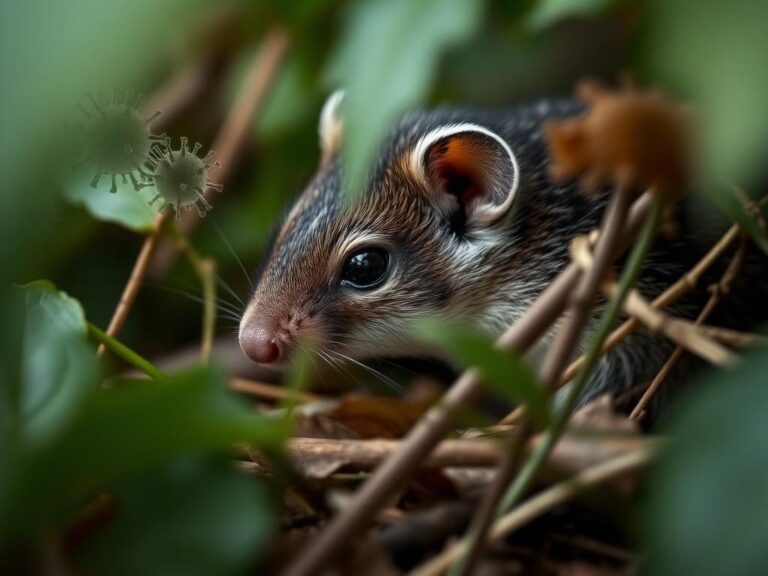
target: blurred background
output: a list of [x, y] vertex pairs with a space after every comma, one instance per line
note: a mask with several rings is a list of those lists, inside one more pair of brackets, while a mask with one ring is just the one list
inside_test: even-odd
[[[457, 104], [501, 107], [546, 96], [568, 96], [578, 78], [593, 76], [613, 82], [620, 72], [634, 68], [642, 10], [628, 2], [597, 17], [573, 18], [549, 27], [544, 13], [532, 24], [533, 3], [474, 3], [453, 10], [467, 20], [455, 34], [448, 30], [425, 68], [411, 71], [421, 78], [399, 77], [411, 70], [396, 58], [422, 58], [400, 47], [385, 45], [402, 39], [371, 36], [363, 40], [384, 45], [348, 47], [354, 21], [364, 9], [357, 2], [202, 2], [113, 4], [5, 5], [5, 54], [14, 82], [5, 82], [5, 136], [17, 134], [3, 158], [16, 173], [24, 144], [47, 137], [61, 124], [81, 120], [76, 104], [87, 104], [86, 93], [117, 88], [142, 92], [155, 107], [174, 118], [158, 120], [175, 144], [181, 135], [202, 143], [207, 152], [258, 57], [260, 45], [268, 34], [286, 34], [288, 44], [251, 123], [222, 195], [216, 195], [213, 213], [195, 227], [194, 244], [199, 253], [216, 259], [219, 275], [244, 299], [249, 289], [233, 251], [252, 274], [281, 212], [312, 176], [319, 160], [317, 122], [322, 102], [351, 71], [337, 71], [347, 50], [357, 58], [350, 70], [366, 67], [366, 52], [392, 55], [375, 84], [403, 83], [416, 97], [378, 92], [383, 117], [416, 105]], [[46, 277], [83, 303], [93, 323], [106, 328], [151, 221], [151, 209], [133, 205], [146, 202], [153, 194], [136, 195], [130, 184], [120, 184], [116, 199], [109, 196], [109, 177], [102, 178], [98, 190], [88, 187], [92, 169], [86, 165], [83, 174], [41, 189], [22, 184], [30, 193], [6, 193], [3, 198], [12, 205], [7, 230], [20, 228], [5, 246], [16, 245], [17, 282]], [[120, 337], [149, 357], [168, 355], [199, 344], [201, 305], [189, 296], [200, 297], [199, 283], [187, 261], [169, 258], [170, 241], [164, 244]], [[422, 52], [419, 36], [428, 37], [453, 24], [442, 21], [439, 9], [420, 23], [437, 31], [412, 29], [415, 52]], [[217, 328], [222, 338], [230, 338], [237, 324], [224, 317]], [[374, 125], [377, 100], [365, 102]], [[14, 100], [30, 118], [23, 119], [14, 108]], [[170, 102], [177, 108], [162, 111]]]
[[[152, 129], [169, 135], [175, 144], [183, 136], [226, 155], [223, 192], [212, 197], [213, 210], [204, 220], [186, 212], [180, 224], [198, 255], [214, 260], [218, 274], [237, 296], [219, 287], [225, 309], [216, 323], [215, 355], [227, 373], [274, 378], [243, 361], [235, 340], [238, 298], [247, 299], [248, 280], [261, 258], [280, 213], [311, 177], [319, 161], [317, 119], [324, 99], [339, 86], [348, 90], [349, 143], [345, 140], [345, 160], [351, 172], [365, 170], [386, 127], [397, 114], [414, 107], [450, 104], [501, 107], [545, 97], [569, 96], [579, 78], [594, 77], [613, 85], [624, 73], [694, 104], [701, 121], [701, 204], [741, 218], [724, 188], [736, 181], [752, 196], [758, 196], [766, 175], [764, 156], [768, 146], [768, 119], [764, 101], [768, 88], [767, 5], [749, 1], [532, 0], [516, 2], [470, 0], [212, 1], [208, 0], [50, 1], [5, 0], [0, 7], [0, 178], [2, 349], [3, 416], [7, 431], [16, 429], [18, 417], [12, 408], [22, 394], [23, 310], [11, 286], [45, 278], [81, 303], [88, 321], [105, 330], [157, 213], [147, 205], [153, 190], [137, 191], [118, 180], [118, 192], [110, 195], [108, 177], [95, 189], [89, 186], [93, 168], [73, 169], [73, 124], [83, 120], [77, 104], [88, 104], [88, 94], [130, 89], [145, 96], [142, 113], [163, 112]], [[167, 368], [196, 365], [201, 338], [201, 289], [197, 274], [169, 234], [161, 238], [146, 279], [119, 337], [126, 345]], [[8, 471], [26, 458], [15, 432], [7, 433], [0, 448]], [[21, 480], [8, 473], [0, 476], [8, 500], [25, 501], [13, 488]], [[217, 572], [215, 561], [199, 573], [237, 572], [247, 563], [233, 551], [228, 568]], [[232, 151], [217, 149], [223, 128], [236, 145]], [[101, 370], [116, 375], [125, 365], [113, 358]], [[236, 114], [244, 101], [246, 114]]]

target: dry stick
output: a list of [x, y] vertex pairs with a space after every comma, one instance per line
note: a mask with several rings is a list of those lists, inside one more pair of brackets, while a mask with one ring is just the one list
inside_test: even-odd
[[[624, 302], [624, 309], [625, 313], [636, 318], [652, 332], [661, 334], [711, 363], [721, 366], [731, 366], [738, 363], [738, 357], [721, 345], [703, 334], [695, 323], [665, 314], [652, 307], [650, 303], [634, 289], [628, 295]], [[618, 290], [615, 281], [604, 285], [604, 292], [611, 297]]]
[[[734, 224], [694, 267], [652, 301], [651, 305], [657, 309], [662, 309], [670, 305], [695, 288], [703, 275], [708, 269], [730, 246], [735, 239], [739, 237], [740, 228]], [[641, 326], [640, 322], [634, 318], [630, 318], [613, 331], [606, 340], [600, 353], [605, 354], [614, 348]], [[582, 355], [568, 366], [561, 376], [558, 388], [563, 386], [574, 378], [585, 361], [585, 355]], [[524, 407], [518, 407], [507, 415], [499, 424], [511, 425], [518, 424], [525, 412]]]
[[[652, 306], [657, 309], [664, 309], [697, 287], [702, 277], [713, 264], [729, 249], [731, 245], [742, 233], [739, 225], [734, 223], [710, 250], [685, 274], [660, 295], [652, 301]], [[625, 338], [634, 332], [640, 325], [639, 321], [633, 318], [626, 321], [608, 337], [603, 348], [603, 354], [615, 348]], [[560, 386], [567, 384], [576, 374], [584, 360], [583, 356], [572, 363], [562, 375]], [[768, 204], [768, 195], [764, 197], [754, 205], [758, 207]], [[515, 421], [508, 422], [506, 417], [502, 423], [512, 425]]]
[[[262, 399], [273, 400], [285, 400], [294, 395], [293, 392], [283, 387], [274, 386], [266, 383], [238, 378], [235, 378], [230, 381], [230, 389]], [[300, 403], [320, 402], [328, 400], [321, 396], [305, 392], [298, 392], [295, 397]]]
[[[631, 289], [624, 301], [623, 306], [628, 315], [636, 318], [654, 333], [660, 332], [670, 339], [676, 342], [714, 364], [723, 365], [735, 363], [737, 358], [721, 345], [703, 334], [697, 325], [686, 320], [667, 315], [653, 307], [640, 293], [637, 289]], [[575, 239], [572, 245], [572, 258], [586, 271], [594, 265], [588, 242], [584, 237]], [[616, 279], [605, 279], [601, 285], [601, 289], [608, 297], [613, 297], [619, 289]]]
[[[700, 325], [708, 318], [719, 302], [724, 294], [729, 294], [732, 284], [742, 267], [747, 246], [746, 238], [742, 235], [740, 246], [731, 259], [719, 282], [711, 287], [711, 295], [696, 320], [696, 324]], [[684, 354], [684, 348], [678, 345], [670, 357], [650, 384], [629, 415], [631, 420], [641, 420], [646, 413], [646, 407], [662, 384], [677, 364]]]
[[[155, 217], [152, 231], [145, 239], [140, 252], [119, 300], [115, 311], [107, 328], [106, 334], [111, 337], [116, 337], [124, 324], [133, 303], [138, 293], [142, 281], [145, 275], [163, 228], [166, 218], [165, 213]], [[101, 357], [105, 354], [106, 349], [102, 343], [97, 350], [97, 355]]]
[[[239, 96], [231, 112], [216, 139], [213, 148], [218, 150], [218, 157], [222, 164], [218, 176], [220, 181], [224, 181], [231, 171], [237, 151], [244, 145], [252, 117], [277, 71], [277, 65], [286, 49], [288, 42], [286, 33], [282, 30], [276, 30], [267, 35], [249, 73], [245, 89]], [[145, 239], [139, 255], [113, 315], [106, 333], [115, 338], [123, 326], [140, 288], [157, 245], [164, 224], [168, 217], [168, 212], [164, 212], [155, 218], [152, 231]], [[97, 352], [101, 357], [105, 350], [102, 345]], [[276, 61], [275, 53], [280, 54]]]
[[[654, 239], [664, 207], [657, 199], [650, 214], [624, 267], [621, 277], [618, 293], [608, 303], [602, 315], [595, 334], [590, 342], [586, 355], [586, 360], [573, 382], [565, 400], [544, 435], [541, 443], [532, 453], [507, 491], [499, 507], [499, 513], [503, 513], [513, 505], [528, 488], [550, 453], [556, 446], [566, 428], [571, 415], [588, 381], [594, 365], [599, 357], [603, 341], [608, 334], [619, 313], [623, 299], [635, 283], [640, 271], [642, 262]], [[464, 539], [456, 546], [456, 558], [461, 558], [468, 545]]]
[[621, 275], [618, 293], [607, 304], [602, 314], [595, 334], [589, 344], [586, 355], [586, 361], [574, 380], [553, 422], [546, 431], [542, 444], [531, 456], [510, 487], [502, 503], [502, 510], [507, 510], [515, 503], [531, 483], [549, 453], [556, 445], [561, 436], [599, 358], [602, 344], [619, 314], [622, 302], [639, 276], [644, 258], [650, 248], [661, 220], [664, 205], [657, 199], [628, 258]]
[[[163, 112], [153, 123], [153, 128], [159, 130], [171, 123], [187, 109], [205, 90], [212, 71], [212, 63], [206, 60], [201, 60], [183, 69], [143, 103], [142, 112], [146, 116], [159, 110]], [[145, 239], [141, 250], [106, 332], [110, 336], [114, 337], [121, 329], [138, 291], [141, 280], [145, 275], [159, 238], [165, 218], [157, 215], [151, 233]], [[96, 353], [102, 357], [106, 351], [104, 346], [100, 345]]]
[[[540, 369], [539, 380], [548, 391], [554, 389], [562, 372], [578, 344], [589, 318], [601, 280], [610, 269], [615, 257], [614, 245], [621, 234], [625, 219], [631, 203], [632, 186], [626, 174], [619, 181], [603, 216], [592, 265], [589, 269], [585, 269], [571, 296], [563, 325], [547, 353]], [[471, 573], [484, 548], [485, 535], [495, 516], [498, 505], [519, 465], [524, 452], [524, 447], [533, 430], [527, 418], [520, 426], [518, 438], [498, 468], [494, 481], [483, 499], [470, 527], [468, 553], [450, 571], [457, 576]]]
[[702, 324], [699, 329], [703, 335], [724, 344], [735, 347], [742, 347], [768, 343], [768, 337], [760, 334], [756, 334], [734, 330], [717, 326], [705, 325]]
[[[439, 403], [428, 411], [418, 422], [403, 442], [399, 450], [386, 460], [352, 497], [345, 507], [283, 573], [288, 576], [311, 576], [319, 572], [375, 515], [386, 502], [390, 494], [407, 482], [435, 446], [450, 430], [455, 413], [471, 402], [479, 392], [481, 385], [477, 372], [469, 369], [455, 382]], [[572, 263], [564, 269], [521, 318], [496, 341], [499, 348], [524, 353], [555, 321], [565, 306], [573, 283], [581, 276], [578, 266]], [[633, 237], [651, 208], [652, 197], [647, 193], [635, 202], [626, 224], [626, 236]], [[614, 247], [616, 255], [626, 248], [628, 240], [622, 238]]]
[[[494, 541], [500, 540], [511, 532], [556, 506], [569, 500], [583, 491], [612, 479], [626, 475], [642, 468], [650, 462], [654, 454], [653, 445], [643, 449], [624, 454], [590, 468], [570, 479], [544, 490], [496, 521], [489, 532], [489, 540]], [[421, 567], [411, 572], [409, 576], [436, 576], [445, 572], [458, 558], [462, 551], [460, 547], [455, 545]]]
[[[315, 462], [325, 465], [329, 462], [336, 462], [338, 467], [367, 471], [372, 470], [400, 447], [401, 441], [376, 439], [370, 440], [304, 438], [289, 439], [285, 447], [288, 456], [311, 466]], [[657, 440], [647, 436], [627, 434], [601, 437], [585, 436], [577, 430], [567, 432], [549, 456], [549, 465], [557, 470], [575, 473], [626, 452], [640, 448]], [[442, 440], [422, 463], [423, 468], [459, 467], [466, 468], [490, 467], [498, 464], [502, 456], [502, 446], [496, 439], [484, 438]], [[536, 450], [544, 440], [543, 435], [536, 435], [526, 446], [527, 451]]]

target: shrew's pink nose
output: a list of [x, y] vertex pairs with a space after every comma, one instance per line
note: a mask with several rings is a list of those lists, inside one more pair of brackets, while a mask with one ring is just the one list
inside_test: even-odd
[[264, 326], [246, 326], [240, 333], [239, 339], [242, 350], [250, 359], [258, 363], [269, 364], [277, 362], [282, 354], [280, 348], [276, 343], [276, 339], [273, 331]]

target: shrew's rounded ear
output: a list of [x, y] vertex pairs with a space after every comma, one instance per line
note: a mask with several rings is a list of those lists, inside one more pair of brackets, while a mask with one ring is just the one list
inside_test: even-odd
[[441, 126], [424, 135], [412, 150], [410, 159], [411, 168], [425, 183], [437, 205], [451, 217], [460, 209], [467, 225], [488, 226], [496, 222], [509, 212], [515, 197], [519, 181], [519, 169], [517, 161], [508, 144], [493, 131], [476, 124], [464, 123]]
[[321, 163], [325, 163], [341, 146], [343, 119], [341, 113], [341, 107], [344, 97], [344, 90], [337, 90], [329, 96], [323, 106], [320, 116], [318, 126], [318, 130], [322, 155]]

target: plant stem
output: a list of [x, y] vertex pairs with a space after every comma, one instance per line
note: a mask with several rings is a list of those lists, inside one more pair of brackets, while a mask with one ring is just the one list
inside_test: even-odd
[[168, 377], [152, 363], [119, 341], [107, 334], [99, 328], [88, 321], [88, 330], [91, 336], [97, 340], [107, 349], [156, 381], [167, 381]]
[[644, 225], [637, 243], [631, 253], [620, 279], [618, 290], [608, 304], [602, 316], [595, 336], [590, 343], [583, 363], [569, 391], [564, 404], [545, 436], [544, 440], [538, 449], [531, 456], [504, 497], [497, 511], [497, 515], [502, 515], [512, 507], [527, 489], [564, 430], [596, 363], [600, 356], [603, 343], [613, 327], [622, 307], [623, 300], [635, 284], [640, 272], [644, 258], [651, 246], [660, 222], [663, 209], [661, 202], [656, 198], [651, 213]]
[[[524, 525], [552, 508], [569, 500], [580, 493], [615, 478], [625, 476], [646, 466], [652, 459], [657, 448], [654, 443], [639, 449], [624, 453], [583, 470], [573, 477], [552, 486], [538, 494], [507, 514], [495, 521], [489, 533], [489, 540], [499, 541], [514, 530]], [[459, 545], [447, 548], [440, 554], [410, 572], [410, 576], [436, 576], [444, 573], [449, 566], [456, 562], [463, 551]]]
[[216, 312], [216, 306], [215, 261], [210, 258], [206, 258], [200, 255], [189, 242], [187, 238], [175, 223], [169, 227], [169, 232], [194, 269], [202, 288], [203, 296], [203, 308], [201, 350], [201, 358], [204, 363], [209, 362], [215, 332]]

